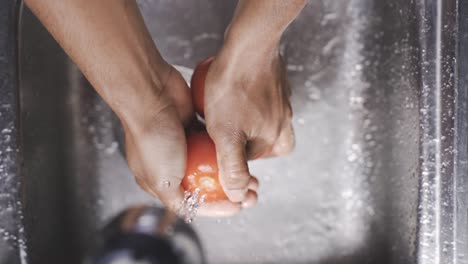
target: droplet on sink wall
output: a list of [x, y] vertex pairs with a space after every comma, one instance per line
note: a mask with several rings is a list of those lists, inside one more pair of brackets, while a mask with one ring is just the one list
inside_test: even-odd
[[119, 145], [118, 144], [118, 143], [114, 141], [115, 142], [113, 142], [105, 149], [105, 153], [109, 155], [114, 154], [116, 150], [117, 150]]
[[288, 64], [287, 66], [287, 70], [289, 71], [300, 72], [304, 70], [304, 66], [302, 65], [298, 65]]
[[308, 98], [313, 101], [319, 101], [321, 98], [321, 91], [316, 87], [310, 87], [308, 90], [309, 94], [308, 92]]
[[365, 100], [364, 99], [362, 96], [356, 95], [351, 95], [349, 98], [349, 105], [353, 108], [362, 108]]

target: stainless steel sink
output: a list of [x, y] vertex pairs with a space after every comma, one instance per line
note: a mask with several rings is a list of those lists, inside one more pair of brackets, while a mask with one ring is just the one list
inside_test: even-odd
[[[259, 205], [229, 219], [196, 219], [194, 225], [203, 243], [209, 263], [458, 263], [468, 263], [468, 177], [468, 116], [468, 81], [464, 73], [468, 72], [467, 28], [468, 5], [462, 1], [401, 0], [389, 1], [367, 0], [317, 1], [310, 3], [286, 33], [282, 45], [293, 87], [294, 126], [297, 138], [296, 150], [287, 157], [251, 162], [251, 170], [260, 180]], [[132, 204], [158, 202], [138, 188], [120, 151], [115, 131], [120, 125], [111, 111], [92, 89], [81, 73], [32, 14], [15, 1], [2, 1], [0, 8], [0, 263], [78, 263], [92, 249], [99, 235], [98, 230], [111, 217]], [[223, 34], [235, 6], [235, 1], [189, 1], [139, 0], [139, 4], [150, 32], [164, 56], [173, 64], [190, 69], [200, 60], [215, 53], [222, 43]]]

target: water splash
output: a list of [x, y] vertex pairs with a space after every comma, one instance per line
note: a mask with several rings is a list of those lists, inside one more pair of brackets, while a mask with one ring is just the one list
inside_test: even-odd
[[200, 189], [197, 188], [193, 193], [188, 192], [190, 191], [185, 191], [184, 195], [184, 199], [181, 203], [180, 207], [178, 211], [178, 215], [184, 219], [186, 223], [190, 223], [194, 220], [197, 215], [198, 210], [203, 203], [204, 203], [206, 196], [207, 195], [201, 195], [200, 197]]

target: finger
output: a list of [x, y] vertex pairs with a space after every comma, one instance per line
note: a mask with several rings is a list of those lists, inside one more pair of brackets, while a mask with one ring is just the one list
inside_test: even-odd
[[258, 147], [255, 149], [250, 150], [248, 154], [248, 159], [250, 160], [254, 160], [258, 159], [263, 158], [271, 153], [273, 146], [274, 145], [268, 145], [270, 146], [266, 146]]
[[288, 124], [281, 132], [273, 147], [272, 152], [274, 155], [279, 156], [284, 155], [290, 153], [294, 149], [295, 143], [295, 139], [294, 132], [292, 124]]
[[244, 208], [250, 208], [254, 206], [257, 202], [258, 197], [257, 196], [257, 192], [253, 191], [254, 190], [249, 190], [247, 193], [245, 200], [241, 203], [241, 207]]
[[251, 190], [255, 191], [256, 192], [258, 190], [259, 186], [259, 182], [257, 178], [253, 176], [251, 176], [251, 177], [248, 184], [248, 189]]
[[259, 158], [265, 155], [269, 152], [270, 152], [275, 139], [271, 140], [268, 141], [262, 138], [254, 138], [249, 141], [246, 146], [246, 151], [248, 159], [249, 160], [254, 160]]
[[228, 201], [217, 201], [215, 202], [211, 202], [205, 203], [198, 209], [198, 213], [200, 216], [219, 217], [225, 217], [232, 216], [240, 212], [242, 208], [242, 207], [241, 203], [235, 203]]
[[251, 208], [256, 204], [258, 199], [256, 190], [258, 189], [259, 185], [257, 178], [252, 176], [250, 179], [248, 186], [248, 191], [246, 195], [244, 200], [240, 203], [235, 203], [228, 201], [223, 201], [211, 202], [203, 204], [199, 210], [199, 214], [202, 216], [219, 217], [226, 217], [234, 215], [240, 212], [241, 209], [246, 208]]
[[260, 157], [265, 158], [267, 158], [285, 155], [291, 152], [294, 148], [295, 144], [295, 140], [294, 133], [292, 125], [287, 125], [280, 133], [280, 134], [269, 152], [262, 156]]
[[245, 151], [246, 139], [244, 134], [240, 132], [236, 133], [231, 131], [225, 132], [215, 131], [215, 133], [210, 133], [210, 137], [213, 134], [212, 138], [215, 144], [216, 148], [219, 171], [220, 182], [229, 200], [233, 202], [240, 202], [244, 200], [247, 192], [247, 189], [251, 176], [248, 169], [247, 160]]

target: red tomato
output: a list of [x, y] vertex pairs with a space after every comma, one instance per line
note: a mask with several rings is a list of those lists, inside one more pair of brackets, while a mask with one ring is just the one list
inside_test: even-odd
[[215, 57], [211, 57], [204, 60], [197, 65], [192, 76], [191, 81], [191, 86], [192, 100], [194, 107], [195, 111], [202, 117], [204, 117], [204, 97], [205, 81], [208, 70], [214, 58]]
[[227, 200], [228, 199], [219, 181], [218, 172], [218, 167], [216, 157], [216, 152], [214, 143], [211, 139], [206, 131], [195, 132], [187, 136], [187, 166], [185, 176], [182, 181], [182, 185], [184, 189], [192, 193], [198, 188], [200, 189], [200, 195], [205, 195], [205, 201], [208, 202], [223, 200]]

